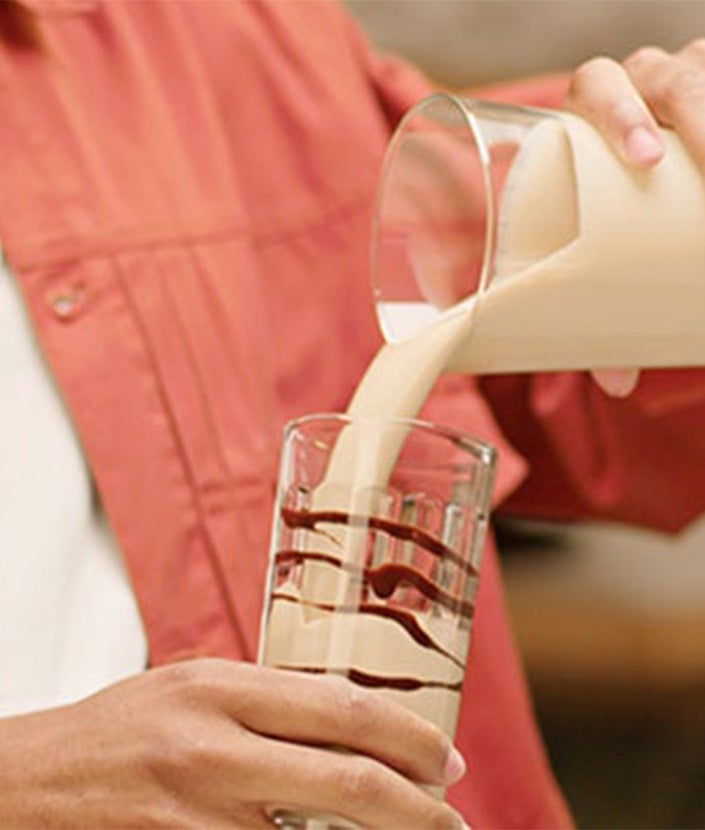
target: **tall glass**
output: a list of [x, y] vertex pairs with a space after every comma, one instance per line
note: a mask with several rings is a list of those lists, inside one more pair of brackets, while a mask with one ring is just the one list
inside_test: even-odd
[[[271, 545], [270, 562], [260, 640], [260, 664], [307, 673], [341, 675], [398, 702], [440, 727], [453, 740], [455, 732], [488, 517], [496, 451], [481, 440], [422, 421], [348, 417], [343, 415], [311, 415], [286, 426]], [[342, 819], [296, 815], [282, 811], [276, 816], [280, 827], [349, 827]]]

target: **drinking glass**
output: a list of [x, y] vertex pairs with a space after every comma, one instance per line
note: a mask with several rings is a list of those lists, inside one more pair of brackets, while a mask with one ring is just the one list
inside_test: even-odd
[[[415, 420], [353, 417], [321, 414], [294, 420], [285, 429], [260, 640], [259, 663], [280, 669], [343, 676], [411, 709], [454, 738], [488, 517], [496, 450], [476, 438], [437, 425]], [[316, 828], [352, 826], [342, 818], [304, 815], [294, 809], [280, 809], [274, 818], [280, 827]]]

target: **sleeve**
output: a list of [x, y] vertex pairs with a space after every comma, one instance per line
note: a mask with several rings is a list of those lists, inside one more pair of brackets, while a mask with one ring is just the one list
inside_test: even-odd
[[522, 483], [503, 505], [503, 512], [511, 515], [564, 520], [599, 518], [636, 524], [668, 532], [679, 531], [705, 509], [705, 370], [701, 369], [643, 371], [637, 390], [624, 401], [607, 397], [586, 373], [557, 373], [528, 376], [498, 376], [481, 379], [481, 388], [507, 439], [528, 462], [529, 472]]

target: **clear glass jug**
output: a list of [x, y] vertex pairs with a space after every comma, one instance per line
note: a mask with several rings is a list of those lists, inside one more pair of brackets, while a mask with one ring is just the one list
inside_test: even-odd
[[705, 198], [701, 174], [673, 132], [664, 129], [665, 156], [653, 169], [637, 171], [626, 166], [591, 125], [567, 113], [493, 104], [441, 93], [422, 100], [405, 115], [390, 144], [381, 175], [372, 240], [372, 274], [378, 317], [388, 342], [402, 341], [448, 317], [463, 314], [469, 319], [464, 339], [447, 370], [484, 373], [635, 366], [680, 366], [705, 364]]

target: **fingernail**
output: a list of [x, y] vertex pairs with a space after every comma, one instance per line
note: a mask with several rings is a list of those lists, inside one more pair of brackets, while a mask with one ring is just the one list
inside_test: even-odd
[[458, 750], [453, 746], [451, 746], [445, 766], [444, 771], [444, 781], [448, 784], [454, 783], [464, 776], [467, 768], [465, 760]]
[[635, 388], [639, 379], [639, 371], [636, 369], [602, 369], [593, 371], [593, 376], [595, 380], [604, 392], [608, 395], [615, 398], [626, 398]]
[[645, 166], [653, 164], [659, 160], [663, 154], [663, 147], [660, 139], [649, 129], [641, 124], [632, 128], [627, 135], [624, 146], [624, 151], [628, 161], [633, 164], [641, 166]]

